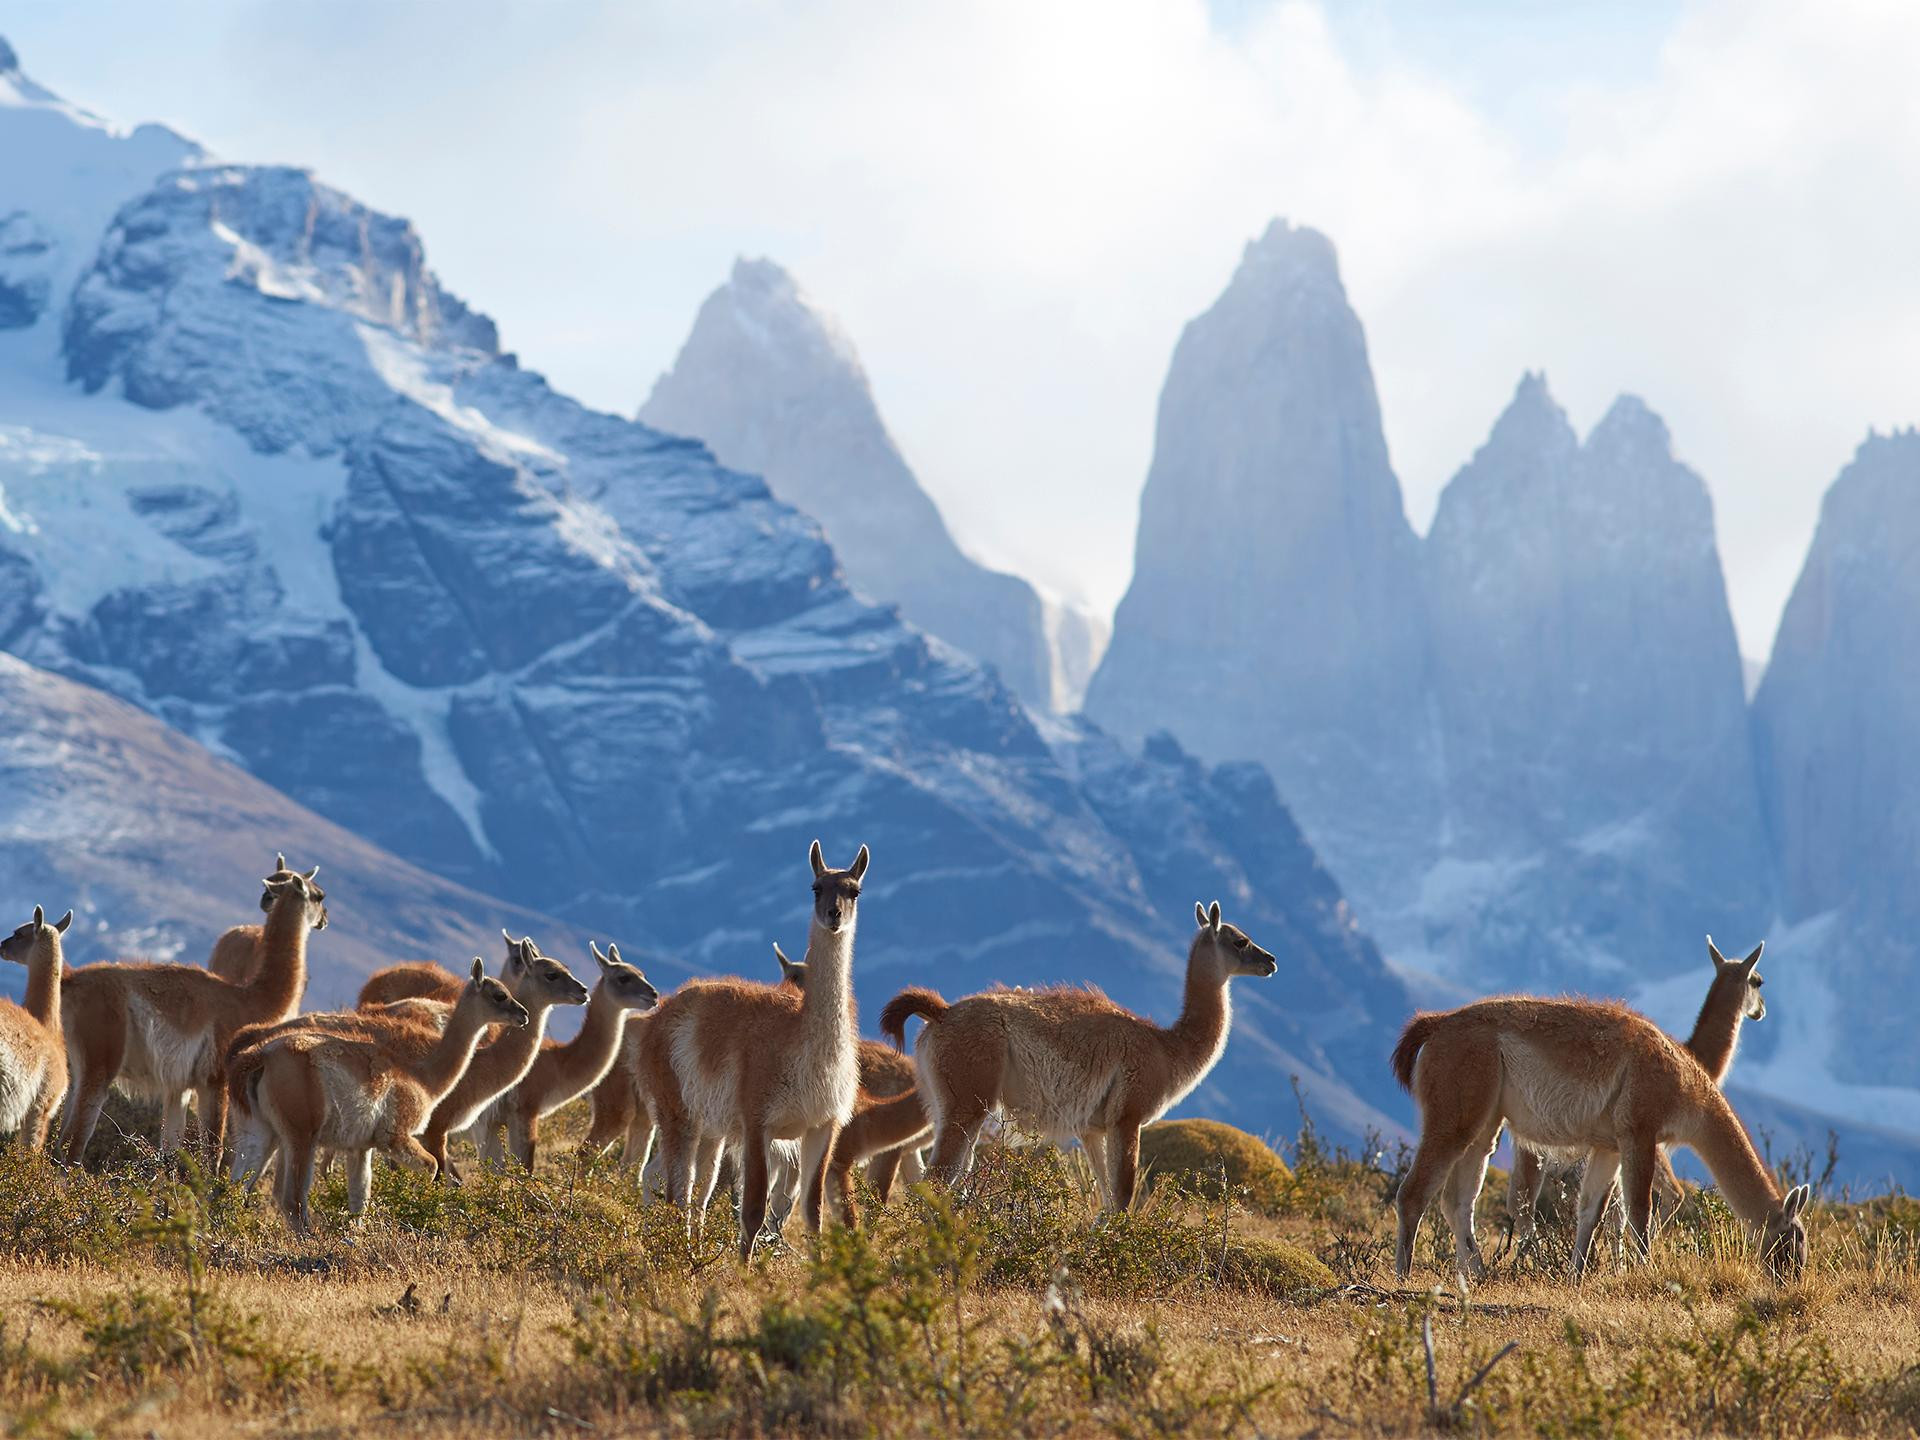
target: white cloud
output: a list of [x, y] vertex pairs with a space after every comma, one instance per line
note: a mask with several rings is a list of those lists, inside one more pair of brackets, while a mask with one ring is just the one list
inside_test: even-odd
[[1422, 11], [1422, 44], [1403, 43], [1390, 6], [1356, 27], [1301, 0], [1245, 9], [1222, 28], [1200, 0], [1003, 0], [960, 6], [887, 3], [479, 6], [204, 3], [191, 30], [128, 1], [105, 48], [63, 8], [29, 9], [7, 22], [30, 70], [82, 102], [127, 118], [170, 117], [234, 158], [303, 160], [373, 202], [416, 218], [447, 281], [500, 318], [508, 344], [594, 403], [632, 410], [738, 252], [773, 254], [840, 316], [862, 352], [894, 431], [967, 544], [989, 557], [1110, 604], [1125, 583], [1160, 382], [1181, 325], [1215, 298], [1246, 240], [1278, 213], [1329, 232], [1370, 335], [1393, 452], [1417, 523], [1487, 429], [1522, 368], [1545, 368], [1578, 423], [1589, 424], [1620, 389], [1643, 393], [1713, 489], [1745, 648], [1762, 653], [1809, 536], [1819, 495], [1867, 428], [1920, 420], [1920, 86], [1920, 8], [1901, 3], [1711, 0], [1623, 37], [1614, 7], [1594, 7], [1593, 53], [1638, 49], [1641, 64], [1594, 63], [1583, 84], [1527, 71], [1525, 45], [1483, 45], [1464, 29], [1456, 54]]

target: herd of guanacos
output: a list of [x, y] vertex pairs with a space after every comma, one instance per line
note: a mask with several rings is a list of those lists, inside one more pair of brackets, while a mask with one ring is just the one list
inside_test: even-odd
[[[1127, 1209], [1137, 1190], [1141, 1128], [1193, 1091], [1222, 1055], [1230, 1023], [1229, 981], [1275, 974], [1277, 960], [1212, 906], [1196, 905], [1181, 1014], [1167, 1027], [1120, 1007], [1093, 987], [996, 988], [952, 1002], [913, 986], [884, 1006], [879, 1026], [892, 1045], [859, 1038], [850, 988], [856, 920], [870, 856], [864, 845], [845, 869], [827, 866], [817, 840], [808, 851], [813, 903], [804, 962], [781, 960], [781, 981], [691, 979], [665, 998], [613, 947], [588, 946], [598, 974], [591, 991], [528, 938], [511, 938], [497, 976], [477, 958], [464, 976], [433, 964], [394, 965], [369, 977], [353, 1010], [302, 1014], [309, 936], [329, 924], [324, 890], [280, 856], [262, 886], [263, 922], [223, 933], [206, 965], [111, 960], [64, 971], [62, 941], [73, 914], [50, 924], [41, 909], [0, 942], [0, 957], [27, 967], [25, 1003], [0, 1002], [0, 1129], [38, 1149], [65, 1101], [56, 1155], [80, 1165], [112, 1087], [160, 1103], [164, 1153], [182, 1144], [190, 1099], [208, 1158], [251, 1186], [273, 1164], [277, 1202], [294, 1229], [305, 1233], [317, 1162], [332, 1153], [347, 1165], [349, 1214], [365, 1210], [376, 1150], [458, 1182], [448, 1141], [471, 1133], [485, 1161], [533, 1166], [541, 1118], [583, 1094], [592, 1096], [591, 1147], [623, 1141], [626, 1161], [699, 1226], [726, 1156], [734, 1160], [743, 1260], [766, 1233], [770, 1199], [801, 1210], [812, 1232], [830, 1207], [857, 1224], [851, 1169], [863, 1164], [883, 1203], [896, 1177], [927, 1175], [948, 1184], [966, 1175], [983, 1128], [996, 1112], [1021, 1133], [1085, 1146], [1105, 1207]], [[1398, 1192], [1397, 1274], [1408, 1276], [1421, 1215], [1438, 1198], [1453, 1231], [1461, 1280], [1483, 1275], [1472, 1214], [1502, 1128], [1516, 1139], [1513, 1209], [1523, 1236], [1530, 1227], [1544, 1159], [1584, 1159], [1573, 1264], [1584, 1266], [1598, 1222], [1617, 1192], [1634, 1249], [1644, 1254], [1666, 1145], [1688, 1145], [1701, 1157], [1777, 1278], [1805, 1270], [1807, 1186], [1782, 1193], [1719, 1089], [1744, 1019], [1762, 1016], [1760, 949], [1730, 961], [1708, 939], [1715, 974], [1694, 1035], [1684, 1046], [1623, 1005], [1578, 999], [1498, 997], [1409, 1020], [1392, 1055], [1392, 1071], [1420, 1105], [1420, 1142]], [[579, 1034], [563, 1044], [545, 1036], [550, 1011], [584, 1005]], [[923, 1021], [911, 1058], [905, 1052], [906, 1025]]]

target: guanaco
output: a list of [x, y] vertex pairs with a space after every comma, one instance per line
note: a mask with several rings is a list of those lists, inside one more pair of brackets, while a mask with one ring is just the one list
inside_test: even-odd
[[[583, 1026], [574, 1040], [563, 1044], [548, 1039], [522, 1081], [489, 1105], [475, 1123], [483, 1159], [498, 1164], [508, 1151], [529, 1172], [534, 1168], [541, 1119], [600, 1084], [614, 1064], [630, 1017], [649, 1011], [658, 1001], [658, 993], [638, 967], [623, 962], [616, 943], [604, 955], [591, 940], [588, 947], [601, 975], [588, 1001]], [[503, 1124], [507, 1135], [504, 1151], [499, 1138]]]
[[1405, 1028], [1391, 1058], [1394, 1075], [1419, 1103], [1422, 1133], [1411, 1168], [1399, 1187], [1396, 1272], [1403, 1281], [1410, 1272], [1417, 1226], [1430, 1200], [1440, 1191], [1456, 1240], [1456, 1267], [1463, 1283], [1485, 1273], [1473, 1235], [1473, 1209], [1503, 1121], [1519, 1142], [1539, 1150], [1591, 1152], [1580, 1195], [1574, 1262], [1583, 1266], [1588, 1244], [1617, 1177], [1623, 1175], [1627, 1222], [1634, 1250], [1646, 1255], [1656, 1149], [1662, 1144], [1685, 1144], [1698, 1152], [1736, 1215], [1759, 1237], [1761, 1257], [1777, 1277], [1804, 1271], [1808, 1243], [1800, 1217], [1810, 1193], [1804, 1185], [1782, 1195], [1733, 1111], [1702, 1064], [1644, 1017], [1610, 1002], [1507, 997], [1484, 1000], [1452, 1011], [1416, 1015]]
[[316, 1150], [323, 1147], [349, 1155], [349, 1214], [362, 1214], [370, 1188], [372, 1151], [378, 1148], [403, 1161], [434, 1170], [435, 1158], [417, 1139], [439, 1101], [460, 1081], [489, 1025], [529, 1026], [529, 1012], [500, 981], [485, 975], [484, 962], [475, 956], [467, 982], [449, 1014], [445, 1033], [433, 1035], [423, 1027], [402, 1027], [387, 1037], [353, 1037], [310, 1030], [291, 1031], [235, 1058], [235, 1083], [247, 1092], [249, 1108], [271, 1126], [281, 1158], [278, 1203], [294, 1229], [303, 1234], [311, 1227], [308, 1206]]
[[[1756, 968], [1764, 950], [1764, 941], [1741, 961], [1728, 961], [1709, 935], [1706, 940], [1714, 977], [1685, 1046], [1717, 1085], [1722, 1085], [1733, 1061], [1743, 1020], [1763, 1020], [1767, 1009], [1761, 992], [1764, 982]], [[1538, 1196], [1545, 1176], [1545, 1156], [1516, 1142], [1509, 1189], [1509, 1210], [1516, 1242], [1524, 1245], [1534, 1234]], [[1656, 1152], [1656, 1203], [1654, 1219], [1658, 1220], [1658, 1195], [1663, 1192], [1677, 1205], [1684, 1194], [1664, 1146]], [[1609, 1201], [1608, 1210], [1620, 1216], [1619, 1224], [1624, 1225], [1624, 1210], [1616, 1210]]]
[[193, 965], [107, 961], [77, 968], [65, 980], [62, 1023], [72, 1084], [60, 1144], [69, 1164], [81, 1163], [111, 1085], [164, 1104], [161, 1151], [171, 1153], [184, 1133], [186, 1093], [195, 1095], [210, 1164], [217, 1164], [224, 1140], [226, 1105], [224, 1059], [233, 1036], [245, 1026], [287, 1018], [297, 1010], [307, 979], [306, 952], [309, 932], [327, 928], [325, 894], [315, 882], [318, 867], [304, 874], [282, 870], [263, 882], [273, 898], [262, 933], [258, 963], [250, 979], [237, 984]]
[[826, 1161], [839, 1128], [851, 1116], [858, 1088], [857, 1038], [851, 988], [851, 969], [859, 897], [870, 857], [864, 844], [847, 870], [829, 869], [816, 840], [809, 850], [814, 905], [806, 954], [808, 977], [803, 991], [736, 980], [691, 981], [666, 1000], [642, 1030], [637, 1066], [661, 1149], [670, 1201], [685, 1207], [691, 1233], [712, 1193], [722, 1146], [732, 1146], [741, 1156], [740, 1258], [749, 1260], [765, 1219], [769, 1187], [767, 1143], [775, 1139], [799, 1139], [805, 1221], [812, 1233], [820, 1229]]
[[61, 1017], [63, 937], [74, 919], [70, 909], [62, 919], [49, 926], [41, 906], [35, 906], [31, 920], [0, 940], [0, 958], [25, 966], [28, 974], [24, 1005], [0, 999], [0, 1131], [13, 1132], [15, 1145], [36, 1151], [42, 1148], [52, 1118], [67, 1090], [68, 1071]]
[[1095, 988], [995, 989], [948, 1004], [933, 991], [915, 987], [902, 991], [882, 1010], [881, 1031], [903, 1048], [906, 1019], [917, 1014], [927, 1021], [916, 1046], [918, 1088], [936, 1128], [931, 1175], [950, 1184], [968, 1172], [979, 1133], [990, 1113], [999, 1108], [1021, 1128], [1055, 1141], [1077, 1136], [1089, 1154], [1107, 1207], [1125, 1210], [1137, 1190], [1139, 1131], [1189, 1094], [1213, 1067], [1225, 1049], [1230, 1023], [1229, 981], [1240, 976], [1269, 977], [1277, 971], [1277, 960], [1234, 925], [1224, 923], [1217, 900], [1210, 908], [1195, 904], [1198, 932], [1190, 944], [1183, 1007], [1177, 1022], [1166, 1029], [1117, 1005]]
[[530, 1023], [506, 1030], [481, 1046], [453, 1088], [439, 1098], [419, 1139], [435, 1161], [435, 1176], [459, 1183], [462, 1177], [448, 1155], [449, 1137], [465, 1132], [488, 1106], [520, 1082], [537, 1059], [551, 1010], [556, 1006], [586, 1005], [590, 992], [559, 962], [541, 953], [530, 943], [511, 947], [501, 979], [530, 1016]]
[[415, 1031], [414, 1042], [419, 1049], [444, 1033], [452, 1011], [452, 1003], [411, 997], [349, 1011], [306, 1013], [273, 1024], [247, 1027], [236, 1034], [227, 1054], [229, 1125], [232, 1149], [230, 1178], [251, 1192], [277, 1152], [277, 1142], [267, 1120], [253, 1111], [248, 1079], [251, 1066], [243, 1059], [252, 1051], [284, 1035], [307, 1032], [404, 1044]]
[[[209, 956], [207, 967], [209, 971], [235, 983], [244, 983], [251, 978], [258, 963], [263, 926], [258, 923], [233, 926], [218, 937]], [[272, 873], [268, 876], [268, 883], [288, 873], [284, 854], [276, 854]], [[263, 888], [259, 909], [264, 913], [272, 909], [272, 890]]]

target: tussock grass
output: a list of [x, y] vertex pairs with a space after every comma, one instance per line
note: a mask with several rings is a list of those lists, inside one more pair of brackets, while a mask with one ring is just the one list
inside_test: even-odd
[[[381, 1169], [369, 1217], [349, 1226], [339, 1177], [322, 1182], [315, 1238], [294, 1239], [261, 1196], [241, 1195], [122, 1136], [104, 1174], [65, 1174], [37, 1156], [0, 1154], [0, 1423], [12, 1435], [678, 1434], [697, 1435], [1393, 1435], [1441, 1431], [1544, 1436], [1913, 1434], [1920, 1425], [1920, 1205], [1907, 1196], [1817, 1206], [1811, 1223], [1814, 1269], [1788, 1288], [1766, 1283], [1739, 1228], [1711, 1193], [1691, 1197], [1644, 1265], [1606, 1264], [1576, 1288], [1541, 1254], [1500, 1257], [1491, 1279], [1464, 1298], [1452, 1291], [1450, 1247], [1429, 1223], [1415, 1286], [1396, 1288], [1389, 1267], [1396, 1157], [1333, 1152], [1304, 1126], [1278, 1192], [1169, 1163], [1133, 1214], [1099, 1216], [1083, 1156], [1040, 1148], [989, 1148], [956, 1193], [916, 1187], [856, 1233], [836, 1229], [738, 1266], [725, 1202], [691, 1244], [678, 1214], [643, 1203], [618, 1165], [580, 1163], [556, 1145], [537, 1176], [496, 1176], [470, 1164], [465, 1187], [435, 1186], [416, 1173]], [[1503, 1192], [1483, 1199], [1483, 1236], [1496, 1254]]]

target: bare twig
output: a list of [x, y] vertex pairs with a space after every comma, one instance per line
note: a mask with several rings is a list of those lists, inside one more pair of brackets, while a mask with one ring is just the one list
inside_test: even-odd
[[1437, 1384], [1433, 1340], [1431, 1313], [1423, 1315], [1421, 1330], [1425, 1364], [1428, 1399], [1428, 1409], [1430, 1414], [1437, 1410]]

